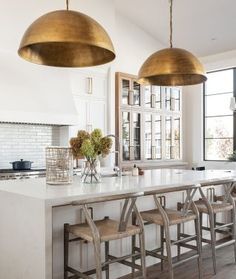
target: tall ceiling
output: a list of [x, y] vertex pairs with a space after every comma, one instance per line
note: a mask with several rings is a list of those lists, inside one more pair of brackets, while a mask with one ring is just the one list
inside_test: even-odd
[[[187, 49], [199, 56], [205, 56], [236, 49], [236, 35], [235, 31], [236, 25], [236, 0], [174, 0], [173, 14], [174, 34], [174, 46]], [[169, 46], [169, 0], [115, 0], [116, 10], [166, 46]]]

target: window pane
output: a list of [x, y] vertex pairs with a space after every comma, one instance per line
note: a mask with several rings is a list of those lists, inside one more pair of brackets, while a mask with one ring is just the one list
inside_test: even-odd
[[233, 92], [233, 69], [229, 69], [229, 70], [220, 71], [207, 74], [207, 77], [208, 79], [206, 83], [206, 89], [207, 95], [211, 94], [229, 92]]
[[172, 158], [175, 159], [180, 159], [180, 119], [179, 117], [174, 119], [174, 143]]
[[210, 117], [205, 119], [205, 138], [218, 138], [233, 137], [233, 117], [229, 116], [225, 116], [221, 117]]
[[205, 159], [208, 160], [227, 160], [228, 156], [233, 153], [233, 139], [231, 138], [227, 138], [229, 139], [206, 139], [205, 142]]
[[226, 94], [210, 95], [205, 97], [205, 112], [206, 116], [226, 115], [232, 115], [232, 112], [229, 107], [230, 105], [230, 100], [232, 96], [233, 98], [233, 93], [228, 93], [230, 94]]

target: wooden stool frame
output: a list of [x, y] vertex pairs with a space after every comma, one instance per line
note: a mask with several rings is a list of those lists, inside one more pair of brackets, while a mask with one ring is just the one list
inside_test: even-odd
[[[82, 278], [91, 279], [90, 275], [95, 274], [97, 279], [102, 279], [102, 271], [105, 271], [106, 279], [109, 279], [109, 265], [115, 263], [120, 263], [136, 269], [141, 270], [142, 276], [137, 278], [146, 279], [145, 247], [144, 238], [144, 228], [142, 219], [136, 205], [137, 198], [144, 195], [144, 193], [135, 193], [133, 194], [124, 194], [105, 197], [103, 198], [89, 199], [81, 201], [76, 201], [71, 204], [74, 206], [78, 206], [82, 208], [86, 221], [91, 231], [93, 242], [96, 268], [83, 273], [73, 268], [68, 265], [69, 255], [69, 243], [76, 241], [85, 241], [81, 238], [75, 238], [69, 239], [69, 224], [64, 224], [64, 279], [72, 278], [74, 279], [78, 278]], [[109, 241], [105, 241], [105, 261], [103, 264], [101, 261], [101, 241], [99, 232], [97, 227], [89, 212], [88, 204], [112, 201], [116, 200], [124, 200], [124, 204], [122, 210], [119, 223], [119, 227], [118, 232], [125, 232], [127, 227], [128, 222], [133, 211], [137, 217], [137, 222], [140, 229], [139, 238], [140, 251], [127, 255], [120, 257], [116, 257], [109, 254]], [[141, 258], [141, 266], [136, 264], [134, 265], [130, 262], [126, 259], [133, 258], [137, 258], [137, 257]], [[69, 277], [68, 272], [74, 275]]]
[[[234, 245], [234, 249], [235, 261], [236, 263], [236, 213], [235, 202], [231, 195], [231, 193], [235, 187], [236, 181], [232, 180], [231, 181], [221, 182], [213, 182], [201, 185], [199, 189], [201, 197], [202, 202], [204, 203], [207, 208], [209, 219], [209, 227], [203, 225], [202, 217], [203, 213], [199, 213], [200, 219], [201, 237], [201, 241], [207, 243], [211, 245], [212, 252], [213, 268], [215, 274], [217, 273], [216, 258], [216, 250], [225, 246]], [[211, 202], [215, 200], [215, 186], [224, 186], [225, 194], [223, 198], [222, 203], [229, 203], [232, 207], [231, 212], [232, 218], [232, 222], [228, 223], [224, 223], [216, 222], [216, 215], [211, 204]], [[225, 234], [229, 234], [231, 231], [232, 239], [223, 243], [216, 245], [216, 233]], [[202, 230], [209, 231], [211, 236], [211, 240], [202, 237]], [[178, 247], [178, 257], [180, 253], [180, 247], [188, 248], [193, 245], [185, 244], [180, 243]], [[209, 187], [207, 193], [208, 199], [205, 195], [201, 187]], [[177, 209], [180, 210], [183, 208], [183, 204], [179, 203], [177, 205]], [[182, 236], [182, 234], [178, 232], [178, 237]], [[225, 230], [228, 229], [228, 232]]]
[[[152, 194], [154, 199], [155, 204], [162, 218], [163, 222], [163, 226], [160, 225], [161, 243], [161, 247], [151, 250], [146, 250], [146, 255], [151, 256], [157, 258], [161, 260], [161, 268], [163, 271], [163, 262], [166, 261], [168, 262], [169, 278], [172, 279], [174, 278], [173, 269], [174, 267], [186, 262], [190, 260], [196, 259], [198, 260], [199, 278], [202, 279], [202, 254], [200, 232], [199, 213], [194, 203], [193, 202], [193, 198], [196, 192], [199, 188], [199, 185], [191, 185], [189, 188], [184, 190], [187, 193], [182, 214], [184, 218], [188, 213], [191, 206], [191, 208], [193, 213], [196, 215], [196, 219], [194, 220], [196, 233], [195, 235], [189, 236], [175, 240], [170, 240], [170, 233], [169, 229], [170, 225], [169, 219], [167, 213], [165, 212], [166, 202], [166, 197], [162, 195], [163, 196], [158, 196], [153, 192], [148, 194]], [[182, 260], [178, 259], [178, 262], [174, 263], [172, 262], [171, 249], [171, 245], [178, 245], [179, 243], [195, 240], [197, 241], [197, 248], [195, 247], [188, 248], [197, 251], [197, 254], [194, 255]], [[132, 249], [133, 253], [141, 250], [135, 246], [136, 240], [134, 235], [132, 238]], [[167, 256], [164, 256], [164, 241], [166, 244], [166, 248]], [[136, 221], [136, 217], [134, 212], [132, 219], [134, 225]], [[144, 225], [148, 225], [153, 224], [152, 222], [145, 222]]]

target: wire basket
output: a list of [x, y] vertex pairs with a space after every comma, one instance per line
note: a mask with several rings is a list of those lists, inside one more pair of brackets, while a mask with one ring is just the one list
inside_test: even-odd
[[52, 147], [47, 147], [46, 150], [46, 183], [56, 185], [71, 184], [73, 180], [73, 158], [72, 149], [67, 147], [60, 147], [54, 146]]

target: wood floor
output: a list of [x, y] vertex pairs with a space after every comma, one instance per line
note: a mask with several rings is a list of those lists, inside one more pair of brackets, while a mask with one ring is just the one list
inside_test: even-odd
[[[203, 264], [204, 274], [203, 279], [236, 279], [236, 265], [234, 259], [233, 246], [230, 246], [217, 250], [217, 269], [218, 267], [217, 275], [214, 275], [213, 272], [211, 256], [208, 249], [204, 248], [203, 255]], [[174, 269], [174, 279], [198, 279], [197, 261], [193, 260], [179, 266]], [[148, 279], [168, 279], [168, 275], [167, 271], [161, 272], [160, 269], [160, 265], [156, 265], [148, 268]], [[121, 279], [128, 279], [132, 278], [132, 276], [126, 276]]]

